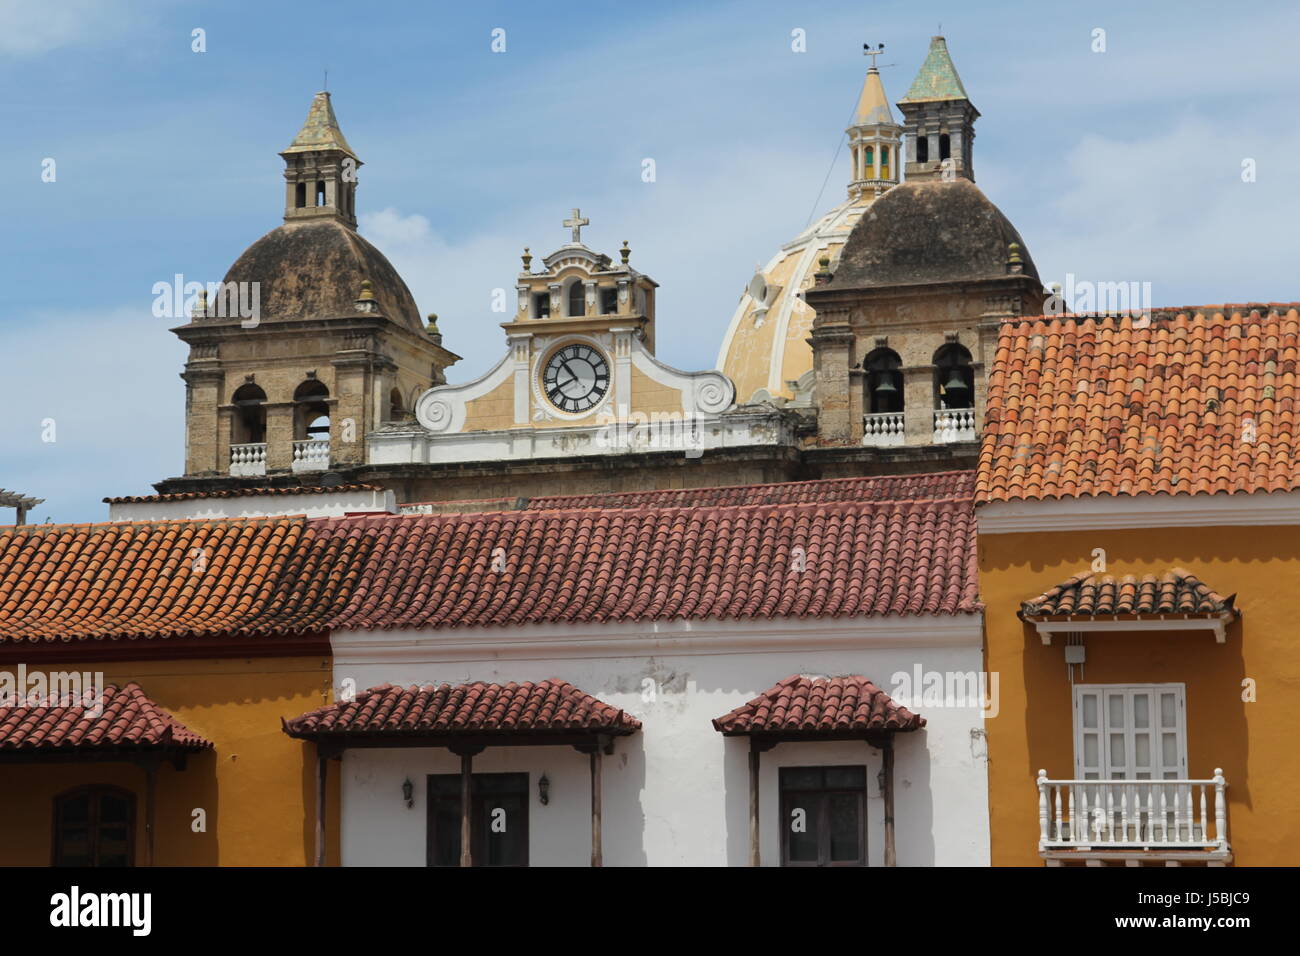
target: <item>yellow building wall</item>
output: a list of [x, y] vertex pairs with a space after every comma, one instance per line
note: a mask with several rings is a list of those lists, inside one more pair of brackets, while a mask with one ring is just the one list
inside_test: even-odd
[[[193, 731], [213, 742], [215, 750], [190, 756], [182, 772], [164, 762], [156, 781], [155, 866], [301, 866], [315, 863], [315, 747], [284, 735], [280, 721], [328, 703], [332, 669], [328, 656], [273, 658], [170, 660], [52, 664], [42, 670], [103, 672], [105, 683], [138, 682], [148, 696]], [[117, 785], [136, 794], [136, 865], [145, 862], [145, 772], [126, 762], [76, 763], [0, 765], [5, 778], [0, 833], [0, 865], [47, 866], [51, 863], [54, 797], [68, 789], [95, 784]], [[330, 761], [327, 794], [327, 864], [338, 864], [339, 762]], [[206, 832], [193, 832], [194, 809], [206, 810]], [[28, 661], [29, 672], [41, 665]]]
[[[1295, 740], [1300, 699], [1300, 537], [1293, 528], [1219, 527], [980, 535], [979, 546], [981, 593], [986, 606], [986, 667], [999, 675], [999, 713], [987, 721], [993, 865], [1043, 865], [1036, 849], [1039, 833], [1036, 773], [1041, 767], [1051, 779], [1074, 777], [1072, 695], [1061, 638], [1044, 647], [1036, 630], [1016, 617], [1021, 602], [1090, 567], [1094, 548], [1104, 548], [1110, 574], [1160, 574], [1174, 567], [1186, 568], [1223, 596], [1235, 593], [1243, 617], [1228, 628], [1226, 644], [1217, 644], [1211, 631], [1089, 634], [1081, 683], [1184, 683], [1186, 687], [1188, 771], [1193, 778], [1209, 778], [1221, 766], [1228, 783], [1228, 831], [1236, 865], [1297, 865], [1300, 853], [1300, 748]], [[1255, 680], [1257, 702], [1242, 702], [1244, 679]]]

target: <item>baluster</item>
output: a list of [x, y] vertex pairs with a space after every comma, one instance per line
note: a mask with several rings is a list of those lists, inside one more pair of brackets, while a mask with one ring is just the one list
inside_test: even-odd
[[1053, 832], [1053, 838], [1059, 842], [1062, 840], [1062, 799], [1061, 794], [1062, 786], [1059, 785], [1055, 787], [1055, 824]]
[[1113, 800], [1114, 790], [1113, 786], [1105, 786], [1106, 804], [1106, 824], [1107, 842], [1114, 842], [1115, 838], [1114, 833], [1114, 802]]
[[1201, 830], [1199, 842], [1209, 842], [1209, 828], [1208, 826], [1206, 785], [1202, 784], [1200, 788], [1200, 828]]
[[1226, 847], [1228, 838], [1225, 791], [1226, 787], [1226, 782], [1221, 768], [1216, 768], [1214, 777], [1215, 791], [1215, 837], [1220, 846]]
[[1121, 825], [1120, 842], [1128, 842], [1129, 838], [1128, 794], [1130, 789], [1127, 785], [1120, 790], [1121, 798]]
[[1068, 792], [1069, 826], [1069, 838], [1071, 843], [1078, 843], [1077, 826], [1077, 820], [1075, 804], [1075, 794], [1076, 786], [1070, 785]]
[[1048, 770], [1039, 770], [1039, 843], [1047, 846], [1048, 838]]
[[1169, 843], [1168, 822], [1166, 800], [1166, 789], [1162, 782], [1158, 786], [1158, 790], [1160, 797], [1160, 815], [1161, 843]]

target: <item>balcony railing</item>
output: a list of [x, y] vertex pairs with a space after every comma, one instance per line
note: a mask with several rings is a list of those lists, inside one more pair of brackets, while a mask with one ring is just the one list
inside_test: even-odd
[[231, 444], [230, 476], [261, 476], [266, 474], [266, 443], [261, 443]]
[[329, 470], [330, 444], [329, 439], [294, 440], [293, 447], [293, 454], [292, 469], [294, 473]]
[[903, 412], [886, 412], [864, 414], [864, 434], [862, 444], [869, 447], [891, 447], [904, 445], [905, 439], [905, 421]]
[[941, 444], [972, 441], [976, 440], [975, 413], [973, 408], [934, 410], [933, 444]]
[[1226, 782], [1221, 769], [1216, 768], [1213, 779], [1155, 780], [1052, 780], [1040, 769], [1037, 780], [1039, 796], [1040, 853], [1047, 855], [1053, 851], [1158, 850], [1213, 850], [1225, 855], [1229, 852], [1227, 823]]

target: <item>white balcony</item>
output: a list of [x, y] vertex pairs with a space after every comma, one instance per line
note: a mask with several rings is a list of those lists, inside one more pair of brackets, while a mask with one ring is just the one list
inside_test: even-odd
[[869, 413], [864, 416], [864, 433], [862, 444], [868, 447], [891, 447], [900, 446], [905, 443], [905, 424], [903, 412], [887, 412], [885, 413]]
[[942, 409], [934, 411], [933, 443], [941, 444], [976, 441], [975, 413], [973, 408], [962, 408], [960, 409]]
[[261, 443], [231, 444], [231, 458], [229, 472], [231, 476], [262, 476], [266, 474], [266, 443]]
[[297, 473], [328, 470], [330, 455], [330, 443], [328, 439], [310, 439], [293, 441], [293, 451], [292, 472]]
[[1100, 866], [1109, 861], [1138, 865], [1147, 860], [1173, 865], [1194, 861], [1219, 866], [1231, 859], [1227, 825], [1226, 779], [1217, 767], [1213, 779], [1151, 780], [1093, 780], [1049, 779], [1041, 769], [1037, 779], [1039, 798], [1040, 853], [1051, 866], [1073, 859]]

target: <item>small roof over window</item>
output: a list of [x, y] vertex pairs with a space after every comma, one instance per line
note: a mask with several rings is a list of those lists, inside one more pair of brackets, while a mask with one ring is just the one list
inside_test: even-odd
[[818, 677], [793, 675], [779, 682], [756, 698], [713, 721], [714, 729], [728, 736], [771, 735], [787, 740], [810, 739], [862, 738], [869, 733], [917, 730], [925, 725], [925, 719], [901, 706], [864, 676]]

